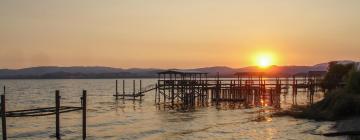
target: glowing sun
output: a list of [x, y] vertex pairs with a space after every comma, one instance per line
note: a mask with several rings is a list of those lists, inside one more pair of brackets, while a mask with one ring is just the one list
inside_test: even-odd
[[256, 57], [256, 63], [259, 67], [264, 68], [268, 67], [272, 65], [273, 65], [274, 61], [274, 57], [272, 55], [268, 54], [258, 54]]

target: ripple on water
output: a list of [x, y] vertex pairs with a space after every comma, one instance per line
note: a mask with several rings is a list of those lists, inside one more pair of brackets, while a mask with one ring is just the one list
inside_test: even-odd
[[[142, 102], [136, 101], [115, 101], [113, 95], [115, 87], [114, 80], [86, 80], [0, 80], [0, 84], [4, 84], [8, 87], [7, 100], [9, 110], [23, 109], [41, 107], [54, 106], [54, 90], [59, 89], [62, 97], [61, 104], [71, 106], [79, 106], [83, 88], [88, 91], [88, 128], [88, 139], [92, 140], [103, 139], [110, 139], [114, 140], [123, 139], [210, 139], [328, 139], [318, 135], [312, 135], [312, 132], [321, 133], [328, 131], [328, 126], [333, 124], [329, 122], [316, 122], [285, 117], [274, 118], [270, 115], [274, 110], [270, 108], [252, 107], [232, 103], [222, 104], [218, 107], [212, 106], [197, 108], [194, 110], [181, 112], [177, 110], [159, 110], [154, 104], [154, 92], [147, 93]], [[47, 117], [21, 118], [8, 118], [9, 138], [22, 140], [23, 139], [53, 139], [49, 136], [54, 134], [54, 116]], [[81, 139], [81, 111], [61, 115], [61, 130], [64, 139]], [[282, 98], [283, 107], [287, 107], [291, 105], [291, 97], [286, 98]], [[155, 82], [157, 79], [143, 79], [143, 85], [149, 85]], [[306, 100], [306, 94], [299, 94], [299, 100]], [[127, 85], [126, 89], [132, 89], [131, 85]]]

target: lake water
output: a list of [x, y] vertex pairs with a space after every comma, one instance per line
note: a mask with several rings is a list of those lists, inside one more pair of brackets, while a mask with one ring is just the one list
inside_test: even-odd
[[[232, 108], [224, 106], [218, 109], [214, 106], [202, 107], [190, 112], [183, 112], [165, 109], [159, 109], [154, 103], [154, 91], [147, 93], [142, 102], [136, 101], [126, 101], [120, 100], [116, 101], [112, 95], [115, 93], [115, 80], [111, 79], [97, 80], [0, 80], [0, 85], [6, 85], [7, 89], [6, 98], [7, 111], [54, 106], [54, 100], [55, 90], [59, 90], [62, 97], [61, 105], [72, 106], [80, 106], [80, 97], [84, 88], [88, 93], [88, 128], [87, 126], [88, 139], [111, 139], [115, 140], [122, 139], [226, 139], [304, 139], [344, 139], [344, 137], [331, 138], [315, 135], [330, 131], [334, 122], [318, 122], [310, 120], [305, 120], [288, 117], [271, 117], [270, 115], [273, 110], [269, 107], [239, 108]], [[7, 118], [7, 129], [9, 139], [35, 139], [39, 140], [44, 139], [55, 139], [50, 136], [55, 134], [55, 116], [11, 118]], [[76, 140], [82, 138], [81, 111], [67, 113], [61, 114], [61, 129], [62, 139], [72, 139]], [[292, 105], [291, 93], [287, 96], [281, 96], [281, 108], [286, 109]], [[307, 98], [305, 93], [299, 93], [298, 98], [298, 104], [306, 103]], [[143, 79], [144, 86], [156, 83], [156, 79]], [[131, 79], [127, 79], [128, 82], [126, 87], [129, 92], [132, 87]], [[318, 100], [322, 98], [322, 93], [317, 93], [314, 100]]]

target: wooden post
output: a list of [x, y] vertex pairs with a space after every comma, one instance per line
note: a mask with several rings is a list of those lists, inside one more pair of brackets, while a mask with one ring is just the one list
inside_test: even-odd
[[158, 88], [156, 83], [155, 85], [155, 105], [157, 102], [157, 95], [158, 93], [157, 92]]
[[118, 99], [118, 80], [116, 80], [116, 99]]
[[140, 86], [139, 84], [140, 94], [140, 102], [142, 98], [142, 80], [140, 80]]
[[217, 80], [216, 91], [217, 89], [216, 94], [216, 103], [218, 106], [219, 102], [219, 98], [221, 90], [219, 76], [219, 72], [217, 72]]
[[60, 139], [60, 110], [59, 112], [60, 106], [60, 98], [61, 98], [59, 94], [59, 90], [56, 90], [55, 97], [55, 105], [56, 103], [55, 107], [56, 121], [56, 138], [59, 139]]
[[175, 86], [174, 88], [175, 84], [174, 86], [175, 82], [174, 84], [175, 81], [172, 81], [171, 86], [171, 105], [174, 106], [174, 97], [175, 99], [174, 94], [174, 90]]
[[[6, 122], [6, 114], [5, 99], [5, 95], [1, 95], [1, 109], [2, 125], [2, 130], [3, 140], [6, 140], [7, 138]], [[5, 90], [5, 85], [4, 88]]]
[[135, 92], [136, 88], [135, 90], [136, 86], [135, 88], [135, 82], [137, 81], [133, 80], [133, 100], [135, 100], [135, 94], [136, 90]]
[[6, 88], [7, 87], [3, 86], [3, 90], [4, 96], [6, 93]]
[[164, 106], [165, 108], [166, 102], [166, 88], [168, 88], [168, 86], [166, 82], [166, 74], [163, 75], [163, 81], [164, 79], [163, 84], [163, 90], [162, 94], [163, 92], [163, 98]]
[[122, 85], [123, 89], [122, 87], [123, 96], [124, 97], [122, 97], [124, 101], [125, 97], [125, 80], [123, 80], [123, 87]]
[[[273, 94], [274, 90], [270, 89], [270, 106], [274, 105], [273, 104]], [[278, 88], [275, 88], [275, 92], [277, 89]]]
[[84, 140], [86, 139], [86, 126], [87, 126], [86, 122], [86, 118], [87, 102], [87, 91], [85, 90], [83, 90], [82, 101], [82, 122], [83, 120], [82, 124], [83, 122], [82, 126], [82, 130], [83, 134], [82, 133], [83, 139]]

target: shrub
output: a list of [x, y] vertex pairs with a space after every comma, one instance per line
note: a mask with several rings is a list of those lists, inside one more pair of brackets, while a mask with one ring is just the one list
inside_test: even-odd
[[346, 87], [347, 93], [360, 94], [360, 72], [354, 69], [350, 71], [348, 77], [347, 76]]
[[337, 88], [340, 84], [340, 83], [344, 82], [344, 79], [346, 79], [346, 75], [348, 75], [349, 71], [353, 70], [355, 66], [355, 64], [353, 63], [345, 64], [339, 64], [336, 62], [330, 62], [329, 65], [328, 72], [325, 77], [322, 83], [322, 88], [330, 91]]

